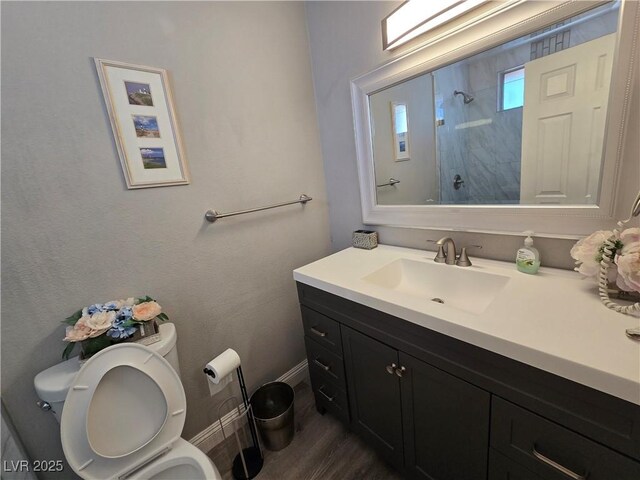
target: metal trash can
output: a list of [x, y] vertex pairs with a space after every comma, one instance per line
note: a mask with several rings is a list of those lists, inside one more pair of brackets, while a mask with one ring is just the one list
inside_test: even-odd
[[250, 401], [256, 424], [264, 445], [268, 450], [277, 451], [282, 450], [290, 444], [294, 435], [294, 392], [291, 386], [283, 382], [270, 382], [260, 387], [252, 396]]

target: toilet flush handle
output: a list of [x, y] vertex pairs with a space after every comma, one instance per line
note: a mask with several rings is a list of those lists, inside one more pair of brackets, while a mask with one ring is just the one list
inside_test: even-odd
[[47, 402], [42, 400], [38, 400], [36, 403], [37, 406], [44, 411], [49, 411], [52, 409], [51, 404]]

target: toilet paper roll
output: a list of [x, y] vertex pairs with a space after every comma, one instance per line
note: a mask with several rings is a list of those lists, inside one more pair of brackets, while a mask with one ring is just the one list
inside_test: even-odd
[[212, 377], [208, 375], [207, 376], [208, 381], [207, 381], [211, 397], [219, 393], [227, 387], [227, 385], [231, 383], [233, 379], [233, 374], [230, 374], [217, 383], [214, 383]]
[[219, 383], [241, 365], [241, 361], [239, 355], [234, 350], [229, 348], [206, 364], [206, 368], [207, 368], [214, 372], [214, 376], [212, 377], [208, 375], [209, 379], [215, 384]]

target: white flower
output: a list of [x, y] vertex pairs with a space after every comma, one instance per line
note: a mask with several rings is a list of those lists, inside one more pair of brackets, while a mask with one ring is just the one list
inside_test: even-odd
[[622, 250], [621, 254], [616, 257], [616, 261], [618, 268], [618, 278], [616, 282], [619, 287], [626, 291], [636, 291], [640, 292], [640, 241], [639, 241], [626, 245]]
[[63, 341], [73, 342], [77, 342], [85, 340], [90, 337], [92, 330], [86, 325], [85, 320], [85, 316], [84, 318], [79, 319], [74, 326], [68, 326], [66, 329], [66, 335]]
[[629, 244], [636, 244], [640, 243], [640, 228], [628, 228], [620, 233], [620, 239], [622, 243], [626, 246]]
[[626, 243], [619, 253], [621, 255], [625, 255], [630, 253], [634, 253], [640, 251], [640, 238], [634, 242], [630, 242]]
[[576, 260], [576, 270], [582, 274], [589, 277], [593, 276], [597, 276], [600, 269], [599, 259], [600, 253], [600, 249], [607, 239], [613, 236], [613, 231], [596, 231], [587, 237], [577, 242], [572, 248], [570, 252], [571, 256]]
[[83, 317], [86, 325], [93, 330], [103, 330], [111, 328], [112, 324], [116, 318], [116, 312], [112, 311], [106, 311], [97, 313], [89, 317]]
[[597, 276], [599, 272], [601, 267], [599, 263], [595, 261], [590, 261], [578, 265], [575, 269], [577, 271], [583, 275], [587, 277], [593, 277]]
[[132, 307], [134, 306], [136, 301], [134, 297], [130, 297], [125, 300], [122, 300], [122, 307]]
[[110, 330], [111, 327], [107, 327], [103, 329], [93, 330], [91, 330], [91, 332], [89, 336], [90, 338], [94, 338], [99, 336]]

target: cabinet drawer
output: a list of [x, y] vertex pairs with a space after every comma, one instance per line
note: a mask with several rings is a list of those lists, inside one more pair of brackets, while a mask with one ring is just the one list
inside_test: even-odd
[[334, 320], [304, 306], [301, 306], [302, 316], [305, 335], [313, 339], [330, 351], [342, 358], [342, 344], [339, 324]]
[[565, 480], [569, 479], [582, 480], [587, 478], [591, 480], [640, 480], [640, 463], [634, 461], [557, 424], [543, 418], [494, 395], [492, 403], [491, 446], [527, 469], [535, 473], [543, 480]]
[[348, 424], [350, 420], [348, 406], [347, 396], [345, 391], [337, 386], [332, 382], [327, 382], [325, 378], [311, 371], [310, 376], [317, 406], [332, 414], [345, 423]]
[[311, 338], [305, 336], [305, 341], [308, 359], [309, 370], [320, 377], [323, 377], [329, 381], [334, 383], [342, 389], [346, 389], [346, 383], [345, 379], [343, 359], [333, 353]]
[[489, 470], [488, 480], [541, 480], [541, 478], [526, 469], [493, 449], [490, 449]]

